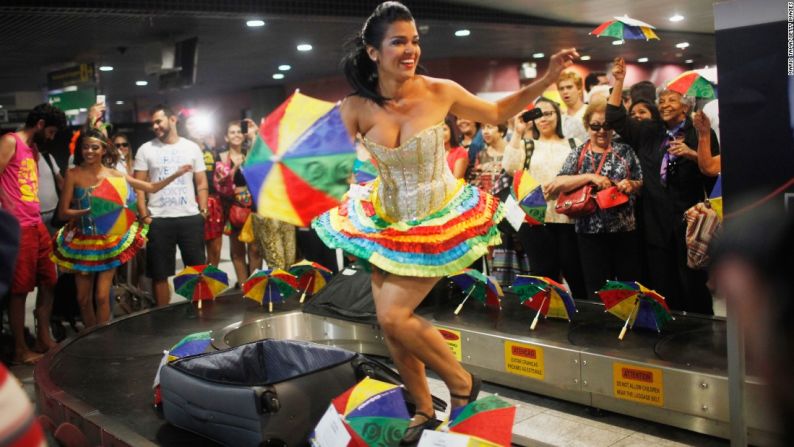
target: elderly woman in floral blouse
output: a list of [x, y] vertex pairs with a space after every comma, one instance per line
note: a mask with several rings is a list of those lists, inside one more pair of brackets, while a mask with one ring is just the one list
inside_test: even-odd
[[590, 183], [594, 184], [599, 190], [614, 186], [629, 197], [629, 201], [622, 205], [605, 209], [597, 209], [595, 213], [575, 219], [575, 227], [588, 297], [595, 298], [595, 293], [608, 279], [637, 280], [640, 276], [640, 246], [636, 226], [634, 206], [634, 196], [640, 191], [642, 184], [642, 174], [638, 158], [633, 150], [625, 144], [612, 143], [612, 133], [605, 121], [606, 101], [600, 100], [589, 104], [583, 116], [584, 125], [588, 129], [589, 141], [570, 153], [556, 179], [543, 187], [547, 196], [554, 197], [563, 192], [568, 192]]

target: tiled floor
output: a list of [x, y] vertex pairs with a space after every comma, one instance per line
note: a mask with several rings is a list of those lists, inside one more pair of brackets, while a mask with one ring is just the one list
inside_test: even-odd
[[[480, 397], [495, 394], [517, 407], [513, 430], [514, 440], [522, 445], [539, 446], [549, 445], [560, 446], [602, 447], [613, 446], [645, 446], [649, 447], [664, 446], [729, 446], [729, 441], [609, 412], [596, 412], [585, 406], [490, 384], [484, 384]], [[429, 378], [431, 392], [436, 396], [448, 401], [449, 394], [445, 385], [439, 379]]]
[[[481, 395], [496, 394], [517, 407], [513, 434], [522, 445], [539, 446], [551, 445], [556, 446], [618, 447], [697, 446], [728, 446], [728, 441], [609, 412], [596, 414], [585, 406], [485, 383]], [[30, 396], [34, 399], [34, 387], [31, 366], [15, 366], [10, 369], [23, 384]], [[225, 239], [220, 268], [229, 274], [230, 285], [237, 281], [229, 256], [227, 237]], [[448, 389], [439, 379], [430, 377], [430, 390], [435, 395], [449, 402]], [[35, 294], [28, 297], [28, 326], [32, 327], [32, 311], [35, 301]], [[715, 301], [715, 314], [725, 315], [723, 302]], [[174, 294], [171, 302], [185, 299]], [[181, 268], [181, 260], [178, 255], [176, 268]]]

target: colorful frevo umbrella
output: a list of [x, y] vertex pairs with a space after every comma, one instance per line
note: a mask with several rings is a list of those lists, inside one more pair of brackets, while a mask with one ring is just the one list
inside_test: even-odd
[[212, 342], [212, 331], [204, 331], [190, 334], [184, 337], [169, 349], [164, 351], [153, 382], [154, 400], [154, 405], [158, 406], [162, 404], [162, 400], [160, 390], [160, 369], [167, 364], [184, 357], [200, 354], [205, 352]]
[[207, 300], [214, 300], [214, 298], [228, 287], [228, 275], [214, 266], [210, 265], [200, 265], [196, 266], [188, 266], [176, 275], [173, 279], [174, 288], [176, 293], [193, 301], [197, 301], [199, 310], [202, 308], [202, 301]]
[[609, 280], [597, 293], [599, 297], [605, 304], [605, 309], [625, 322], [618, 338], [622, 340], [627, 330], [635, 326], [660, 331], [662, 326], [673, 318], [664, 298], [656, 292], [634, 281], [615, 281]]
[[308, 226], [312, 218], [337, 205], [349, 186], [348, 182], [356, 156], [354, 144], [341, 119], [339, 108], [332, 103], [311, 98], [296, 92], [264, 119], [250, 152], [243, 166], [243, 174], [256, 201], [258, 212], [264, 216], [280, 220], [298, 226]]
[[370, 446], [397, 446], [409, 424], [410, 417], [405, 402], [403, 389], [399, 386], [366, 377], [363, 380], [332, 400], [332, 404], [336, 410], [342, 417], [346, 428], [352, 439], [348, 445], [365, 447]]
[[318, 292], [325, 286], [332, 276], [333, 272], [320, 264], [306, 260], [304, 260], [290, 266], [289, 273], [295, 276], [297, 280], [297, 287], [301, 292], [300, 303], [304, 302], [307, 293], [311, 296]]
[[[474, 445], [487, 446], [485, 445], [506, 446], [511, 445], [512, 431], [517, 408], [495, 395], [491, 395], [477, 400], [463, 407], [453, 410], [449, 422], [441, 426], [439, 430], [467, 435], [479, 442]], [[470, 441], [468, 445], [474, 444]]]
[[195, 355], [205, 352], [212, 342], [212, 331], [207, 331], [189, 334], [183, 338], [168, 351], [168, 363], [184, 357]]
[[571, 320], [571, 315], [577, 311], [574, 301], [565, 286], [548, 277], [517, 275], [510, 289], [518, 294], [521, 304], [537, 311], [530, 328], [534, 330], [541, 314], [546, 318], [550, 317]]
[[259, 303], [264, 306], [265, 299], [268, 303], [268, 311], [272, 313], [274, 302], [284, 302], [286, 298], [295, 292], [298, 286], [295, 276], [281, 269], [273, 269], [271, 270], [256, 270], [243, 284], [243, 296]]
[[681, 95], [694, 97], [698, 98], [713, 99], [717, 97], [716, 82], [709, 80], [711, 71], [701, 70], [690, 70], [682, 73], [667, 83], [667, 89], [680, 93]]
[[378, 174], [377, 170], [375, 166], [371, 160], [364, 160], [356, 159], [354, 162], [353, 169], [354, 181], [359, 184], [364, 183], [370, 182], [376, 178]]
[[614, 17], [614, 20], [610, 20], [601, 24], [589, 34], [599, 37], [612, 37], [619, 40], [649, 40], [653, 39], [660, 40], [654, 31], [655, 27], [649, 24], [629, 17], [624, 15], [619, 17]]
[[123, 177], [108, 177], [101, 181], [99, 185], [93, 189], [90, 199], [90, 215], [94, 222], [98, 231], [102, 234], [117, 235], [124, 235], [136, 220], [136, 215], [133, 211], [134, 207], [130, 208], [128, 203], [135, 203], [130, 196], [134, 197], [134, 193]]
[[519, 171], [514, 176], [513, 186], [511, 191], [515, 199], [526, 214], [525, 222], [531, 225], [543, 225], [545, 222], [545, 216], [547, 208], [547, 204], [542, 190], [542, 186], [526, 171]]
[[449, 276], [449, 279], [461, 289], [467, 295], [453, 313], [458, 314], [469, 297], [473, 297], [484, 305], [492, 308], [501, 309], [501, 300], [503, 292], [498, 282], [494, 279], [476, 270], [467, 268], [457, 274]]
[[721, 173], [717, 178], [714, 186], [708, 198], [708, 201], [712, 209], [716, 212], [720, 219], [724, 218], [723, 217], [723, 204], [721, 178]]

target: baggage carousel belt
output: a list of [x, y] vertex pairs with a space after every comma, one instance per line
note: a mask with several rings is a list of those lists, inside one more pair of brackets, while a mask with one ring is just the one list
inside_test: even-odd
[[[223, 336], [223, 329], [235, 323], [243, 325], [274, 315], [299, 310], [301, 306], [293, 300], [277, 305], [277, 313], [269, 314], [255, 303], [234, 294], [219, 297], [214, 303], [206, 303], [203, 310], [198, 310], [191, 303], [183, 303], [130, 316], [93, 330], [64, 344], [54, 353], [49, 355], [36, 373], [37, 384], [46, 396], [57, 395], [60, 390], [146, 439], [161, 445], [216, 445], [210, 441], [167, 424], [160, 414], [153, 409], [152, 381], [163, 352], [186, 335], [194, 332], [212, 330], [216, 339]], [[483, 308], [480, 303], [467, 303], [457, 317], [452, 313], [458, 302], [455, 294], [451, 299], [423, 311], [424, 315], [435, 320], [440, 325], [450, 324], [484, 333], [499, 333], [503, 336], [530, 337], [557, 344], [639, 361], [659, 359], [681, 368], [693, 368], [726, 376], [725, 321], [706, 317], [679, 315], [659, 333], [642, 329], [630, 330], [623, 341], [616, 339], [623, 323], [605, 311], [601, 303], [577, 302], [578, 312], [571, 323], [564, 320], [551, 319], [541, 320], [534, 331], [528, 330], [536, 311], [520, 305], [516, 297], [509, 294], [504, 298], [501, 312]]]

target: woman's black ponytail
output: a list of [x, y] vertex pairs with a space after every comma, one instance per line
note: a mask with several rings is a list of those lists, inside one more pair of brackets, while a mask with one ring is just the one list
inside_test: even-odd
[[413, 17], [407, 7], [396, 1], [387, 1], [380, 4], [366, 21], [361, 31], [344, 45], [345, 53], [341, 61], [342, 68], [345, 76], [353, 91], [352, 95], [356, 95], [370, 100], [382, 107], [388, 99], [378, 92], [377, 65], [369, 57], [367, 53], [367, 45], [379, 48], [389, 25], [396, 21], [413, 21]]

